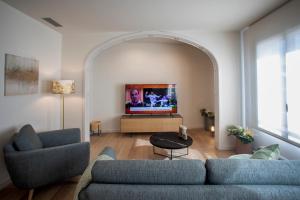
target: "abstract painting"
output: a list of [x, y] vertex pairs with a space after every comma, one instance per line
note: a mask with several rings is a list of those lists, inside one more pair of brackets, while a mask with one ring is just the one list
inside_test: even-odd
[[38, 93], [39, 71], [39, 64], [37, 60], [18, 56], [9, 54], [5, 54], [5, 82], [4, 95], [7, 96], [21, 95]]

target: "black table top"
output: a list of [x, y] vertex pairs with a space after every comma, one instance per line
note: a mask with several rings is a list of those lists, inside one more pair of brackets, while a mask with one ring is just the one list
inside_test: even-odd
[[172, 132], [166, 132], [164, 133], [157, 133], [153, 134], [150, 138], [150, 143], [154, 146], [161, 148], [168, 149], [179, 149], [186, 148], [192, 145], [193, 141], [191, 137], [189, 135], [187, 140], [185, 140], [178, 136], [178, 133]]

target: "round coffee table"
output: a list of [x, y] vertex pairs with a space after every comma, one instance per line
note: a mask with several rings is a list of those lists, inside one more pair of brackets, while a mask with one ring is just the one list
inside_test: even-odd
[[[188, 150], [189, 146], [191, 146], [193, 142], [193, 140], [189, 135], [187, 140], [185, 140], [178, 136], [178, 133], [172, 132], [165, 132], [163, 133], [157, 133], [153, 134], [150, 138], [150, 142], [153, 146], [153, 153], [159, 155], [165, 156], [169, 158], [171, 160], [174, 158], [183, 156], [188, 155]], [[171, 155], [165, 155], [155, 152], [155, 147], [161, 148], [163, 149], [167, 149], [171, 150]], [[173, 155], [173, 151], [179, 149], [183, 149], [186, 148], [187, 150], [185, 154], [181, 154], [176, 156]]]

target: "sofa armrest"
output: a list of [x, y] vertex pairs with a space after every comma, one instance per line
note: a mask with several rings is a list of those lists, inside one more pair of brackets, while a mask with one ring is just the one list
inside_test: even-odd
[[89, 162], [90, 152], [90, 146], [88, 142], [84, 142], [82, 143], [78, 143], [55, 147], [33, 150], [32, 151], [14, 152], [5, 154], [5, 159], [8, 171], [13, 182], [17, 187], [29, 189], [38, 187], [52, 183], [61, 180], [74, 176], [82, 174], [84, 170], [87, 166]]
[[71, 129], [66, 129], [58, 130], [43, 132], [38, 133], [38, 135], [43, 144], [43, 148], [58, 146], [75, 143], [79, 143], [81, 141], [80, 130], [79, 128], [73, 128]]

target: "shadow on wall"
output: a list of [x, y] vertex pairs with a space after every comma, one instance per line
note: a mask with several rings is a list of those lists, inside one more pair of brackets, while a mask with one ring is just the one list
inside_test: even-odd
[[40, 90], [41, 94], [51, 94], [52, 92], [52, 80], [42, 80], [41, 82], [41, 86]]
[[[121, 113], [122, 115], [125, 114], [125, 85], [124, 83], [120, 83], [120, 85], [119, 83], [115, 94], [117, 97], [120, 93], [121, 94], [121, 98], [120, 98], [118, 103], [120, 104], [117, 104], [122, 106], [122, 113]], [[116, 111], [118, 110], [117, 108]]]
[[12, 127], [10, 128], [5, 129], [0, 132], [0, 146], [1, 150], [0, 157], [0, 171], [3, 172], [5, 171], [6, 172], [2, 174], [2, 177], [0, 177], [1, 183], [0, 181], [0, 189], [5, 185], [1, 185], [2, 184], [6, 184], [8, 180], [4, 180], [8, 177], [9, 177], [8, 173], [6, 169], [4, 158], [3, 149], [5, 145], [9, 143], [12, 139], [13, 135], [19, 130], [15, 127]]

